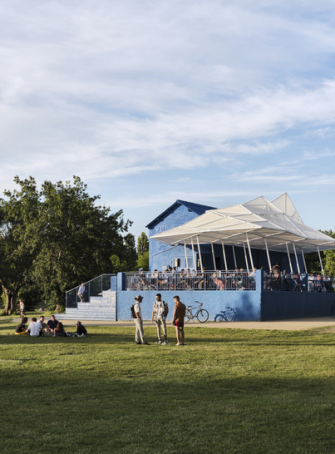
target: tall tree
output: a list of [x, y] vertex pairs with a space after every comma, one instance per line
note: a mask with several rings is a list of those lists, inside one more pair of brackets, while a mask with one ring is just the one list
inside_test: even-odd
[[149, 251], [149, 241], [147, 235], [143, 232], [139, 235], [137, 243], [137, 250], [138, 256], [139, 256], [148, 251]]
[[29, 294], [29, 287], [34, 287], [34, 292], [41, 292], [46, 303], [50, 308], [63, 307], [65, 302], [65, 291], [76, 286], [79, 282], [88, 280], [100, 274], [113, 272], [110, 256], [114, 254], [126, 263], [133, 264], [136, 253], [132, 234], [125, 235], [131, 222], [124, 220], [122, 210], [112, 214], [109, 209], [96, 204], [99, 196], [90, 197], [86, 191], [86, 186], [78, 177], [74, 177], [73, 184], [59, 182], [55, 184], [45, 181], [40, 191], [37, 190], [35, 180], [31, 177], [24, 181], [15, 176], [15, 181], [20, 187], [19, 191], [5, 191], [6, 200], [0, 199], [0, 284], [6, 297], [6, 313], [10, 314], [14, 311], [18, 293], [23, 286], [25, 294]]
[[39, 195], [36, 186], [35, 180], [31, 177], [29, 179], [21, 180], [17, 177], [13, 179], [21, 188], [20, 190], [6, 191], [4, 193], [8, 200], [0, 199], [0, 284], [6, 297], [5, 312], [9, 315], [13, 313], [15, 309], [18, 292], [30, 277], [33, 264], [39, 247], [38, 234], [39, 230], [38, 219], [38, 214], [40, 206]]
[[73, 184], [60, 182], [53, 184], [47, 181], [42, 186], [41, 195], [43, 202], [41, 206], [39, 220], [41, 227], [41, 248], [35, 262], [34, 274], [41, 287], [45, 298], [51, 307], [64, 306], [64, 297], [65, 291], [79, 284], [101, 274], [112, 271], [110, 258], [112, 254], [123, 257], [125, 248], [122, 233], [126, 232], [131, 222], [124, 221], [122, 210], [110, 215], [110, 209], [96, 204], [99, 196], [90, 197], [86, 191], [87, 187], [78, 177], [74, 177]]

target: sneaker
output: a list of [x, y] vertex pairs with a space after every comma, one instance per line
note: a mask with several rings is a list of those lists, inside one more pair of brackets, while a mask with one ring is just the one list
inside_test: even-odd
[[139, 341], [135, 341], [135, 343], [139, 345], [140, 344], [142, 343]]
[[167, 340], [165, 340], [164, 344], [169, 344], [169, 341]]
[[156, 342], [155, 343], [155, 344], [159, 344], [159, 345], [163, 343], [160, 341]]
[[145, 342], [143, 342], [143, 345], [151, 345], [149, 343]]
[[183, 344], [177, 343], [176, 346], [179, 346]]
[[162, 342], [164, 343], [161, 343], [161, 345], [166, 345], [166, 342]]

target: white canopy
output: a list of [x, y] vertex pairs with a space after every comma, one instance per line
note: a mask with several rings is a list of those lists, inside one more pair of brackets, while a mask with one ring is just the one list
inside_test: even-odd
[[286, 192], [285, 193], [271, 202], [261, 196], [246, 203], [226, 208], [209, 210], [202, 215], [180, 226], [152, 236], [153, 239], [169, 245], [199, 243], [216, 243], [235, 246], [247, 245], [252, 248], [283, 252], [288, 252], [288, 244], [292, 243], [295, 250], [307, 253], [335, 249], [335, 239], [328, 236], [304, 224]]

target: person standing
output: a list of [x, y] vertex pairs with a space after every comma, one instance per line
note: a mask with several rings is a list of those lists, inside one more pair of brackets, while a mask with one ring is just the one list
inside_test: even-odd
[[136, 344], [150, 345], [145, 341], [144, 337], [143, 326], [142, 314], [140, 305], [143, 299], [142, 295], [137, 295], [135, 298], [136, 303], [134, 305], [134, 310], [136, 317], [134, 320], [136, 329], [135, 334], [135, 340]]
[[80, 302], [85, 302], [85, 296], [84, 298], [85, 291], [85, 287], [84, 283], [81, 283], [81, 284], [78, 290], [78, 296], [80, 300]]
[[[168, 314], [168, 306], [166, 302], [161, 300], [161, 294], [158, 293], [156, 296], [156, 300], [153, 306], [152, 319], [151, 321], [156, 323], [158, 340], [158, 344], [165, 345], [169, 343], [167, 339], [166, 318]], [[161, 335], [161, 328], [162, 326], [164, 337], [164, 341], [162, 344]]]
[[22, 299], [20, 299], [19, 302], [19, 306], [20, 314], [21, 318], [25, 317], [25, 305]]
[[184, 319], [186, 311], [186, 307], [180, 300], [179, 296], [174, 296], [174, 300], [175, 304], [172, 322], [176, 329], [177, 344], [175, 345], [185, 345], [184, 340]]

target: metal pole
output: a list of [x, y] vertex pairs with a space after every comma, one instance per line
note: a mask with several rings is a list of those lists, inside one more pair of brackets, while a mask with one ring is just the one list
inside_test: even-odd
[[289, 263], [291, 272], [291, 274], [293, 274], [293, 270], [289, 251], [288, 243], [286, 243], [286, 247], [288, 256]]
[[319, 248], [318, 246], [317, 249], [319, 257], [321, 268], [323, 276], [324, 276], [324, 271], [322, 262]]
[[188, 268], [188, 262], [187, 251], [186, 242], [184, 242], [185, 259], [186, 265], [187, 270]]
[[192, 247], [193, 261], [193, 266], [195, 270], [197, 270], [197, 266], [195, 257], [195, 253], [193, 239], [192, 237], [191, 242]]
[[226, 271], [228, 270], [226, 256], [225, 248], [223, 240], [222, 242], [223, 256], [225, 264], [225, 267]]
[[251, 265], [252, 271], [254, 267], [252, 255], [251, 251], [250, 244], [247, 232], [246, 234], [247, 242], [249, 253], [249, 254]]
[[217, 270], [216, 265], [215, 256], [213, 243], [211, 243], [212, 254], [213, 260], [214, 268], [215, 272]]
[[308, 274], [307, 266], [306, 265], [305, 258], [303, 250], [301, 252], [303, 259], [304, 266], [306, 274]]
[[197, 235], [197, 240], [198, 248], [200, 263], [201, 271], [203, 271], [202, 260], [200, 245], [199, 241], [199, 237]]
[[297, 266], [298, 273], [300, 274], [300, 268], [297, 255], [296, 248], [294, 243], [292, 243], [293, 245], [293, 247], [295, 255]]
[[270, 258], [269, 249], [268, 250], [267, 240], [264, 238], [266, 249], [267, 256], [269, 267], [269, 271], [273, 270], [272, 269]]
[[246, 249], [244, 242], [243, 245], [245, 259], [247, 271], [249, 272], [249, 266], [247, 258]]
[[232, 246], [233, 254], [235, 269], [237, 268], [236, 256], [235, 253], [235, 246]]

